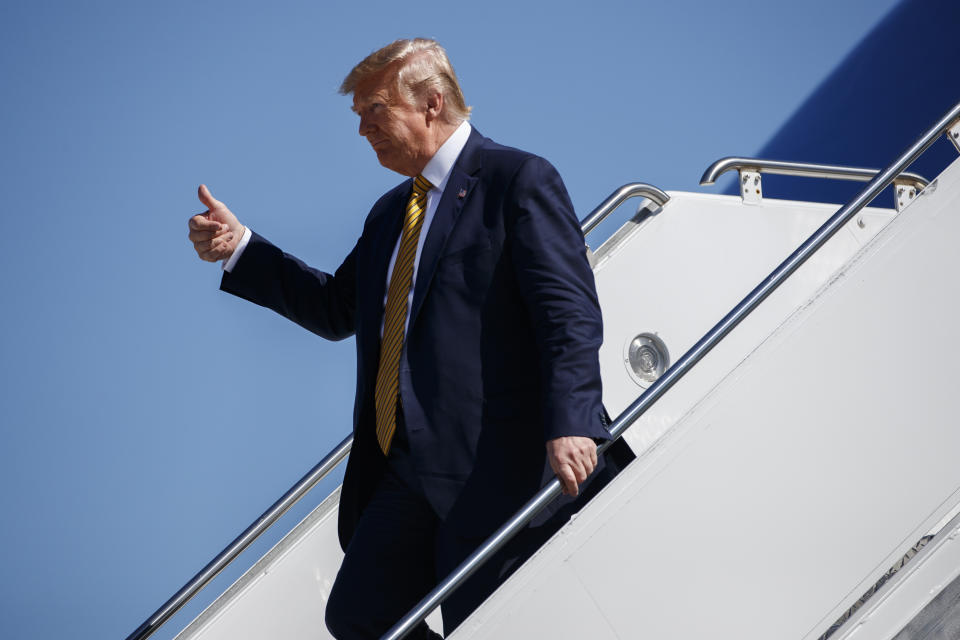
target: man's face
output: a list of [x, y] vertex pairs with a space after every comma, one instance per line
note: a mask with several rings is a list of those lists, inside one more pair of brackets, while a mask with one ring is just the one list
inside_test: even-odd
[[415, 176], [421, 172], [432, 155], [430, 148], [430, 131], [427, 125], [426, 106], [411, 105], [400, 95], [396, 86], [396, 68], [387, 68], [382, 72], [365, 79], [354, 88], [353, 109], [360, 117], [359, 134], [365, 137], [374, 149], [382, 166], [407, 176]]

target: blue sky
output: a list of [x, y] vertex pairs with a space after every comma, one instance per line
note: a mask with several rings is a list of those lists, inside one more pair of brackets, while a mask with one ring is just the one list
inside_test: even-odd
[[[7, 0], [0, 7], [0, 211], [5, 228], [0, 240], [0, 422], [0, 508], [5, 515], [0, 540], [5, 579], [0, 586], [0, 638], [124, 638], [351, 429], [354, 342], [327, 343], [271, 313], [217, 291], [220, 268], [198, 261], [186, 238], [186, 218], [202, 210], [195, 189], [202, 181], [249, 226], [316, 266], [333, 271], [354, 244], [370, 203], [400, 179], [381, 167], [356, 130], [358, 121], [336, 89], [346, 72], [368, 52], [398, 37], [429, 35], [446, 45], [474, 111], [473, 122], [486, 136], [545, 155], [560, 169], [581, 218], [619, 185], [639, 179], [666, 189], [695, 190], [702, 170], [719, 156], [755, 153], [859, 40], [896, 4], [894, 0], [775, 2], [493, 2], [445, 6], [375, 2], [336, 6], [305, 2], [70, 2]], [[281, 523], [286, 530], [335, 485], [332, 479]], [[156, 637], [167, 638], [186, 623], [197, 604]], [[222, 589], [237, 575], [238, 567], [215, 583]]]

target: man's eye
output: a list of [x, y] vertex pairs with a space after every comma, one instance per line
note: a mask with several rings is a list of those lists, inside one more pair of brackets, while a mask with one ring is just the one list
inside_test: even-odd
[[370, 103], [359, 108], [355, 108], [354, 111], [358, 116], [369, 115], [375, 115], [385, 109], [385, 103], [373, 102], [375, 103]]

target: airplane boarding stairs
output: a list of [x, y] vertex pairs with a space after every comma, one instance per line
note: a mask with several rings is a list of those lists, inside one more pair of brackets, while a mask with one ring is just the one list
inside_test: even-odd
[[[622, 435], [638, 457], [452, 634], [456, 638], [780, 638], [816, 640], [926, 534], [939, 532], [831, 637], [892, 638], [923, 610], [934, 623], [960, 625], [955, 603], [960, 596], [960, 436], [951, 406], [960, 346], [954, 335], [960, 308], [955, 298], [960, 261], [954, 238], [960, 238], [960, 159], [923, 190], [920, 178], [903, 173], [897, 180], [898, 209], [862, 208], [744, 318], [694, 361], [685, 377], [672, 382]], [[671, 358], [698, 348], [713, 326], [808, 237], [836, 213], [835, 205], [777, 200], [761, 197], [761, 172], [834, 174], [843, 168], [740, 161], [741, 197], [660, 191], [643, 184], [624, 187], [587, 219], [585, 230], [632, 194], [644, 197], [638, 212], [591, 255], [606, 326], [601, 358], [605, 403], [612, 416], [636, 408], [636, 397], [684, 365], [689, 353], [664, 375]], [[323, 608], [342, 556], [336, 537], [337, 489], [176, 637], [180, 639], [326, 638]], [[960, 104], [940, 124], [939, 136], [960, 113]], [[427, 621], [439, 629], [435, 612]]]

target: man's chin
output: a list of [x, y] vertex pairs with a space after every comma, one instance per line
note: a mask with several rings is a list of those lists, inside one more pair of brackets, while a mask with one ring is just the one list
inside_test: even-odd
[[404, 170], [402, 163], [399, 163], [396, 158], [384, 153], [377, 153], [378, 160], [381, 165], [386, 168], [402, 175], [409, 176], [414, 175]]
[[375, 148], [374, 150], [377, 156], [378, 162], [384, 167], [389, 169], [394, 170], [392, 164], [390, 155], [384, 150], [379, 150]]

